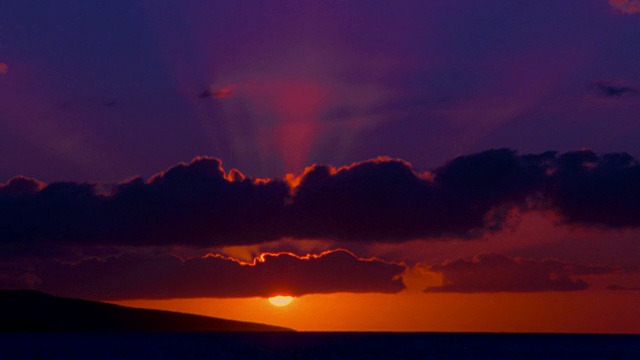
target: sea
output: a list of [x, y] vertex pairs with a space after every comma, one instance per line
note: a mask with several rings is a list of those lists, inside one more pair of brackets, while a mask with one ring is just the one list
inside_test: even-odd
[[531, 334], [459, 333], [387, 333], [278, 332], [274, 333], [0, 333], [0, 359], [154, 359], [373, 359], [539, 359], [597, 359], [618, 360], [627, 359], [640, 360], [640, 335]]

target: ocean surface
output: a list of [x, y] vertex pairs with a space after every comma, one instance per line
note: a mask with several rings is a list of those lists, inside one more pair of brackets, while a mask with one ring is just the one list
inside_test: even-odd
[[0, 359], [233, 359], [492, 359], [597, 359], [618, 360], [627, 359], [640, 360], [640, 336], [632, 335], [507, 334], [414, 333], [301, 333], [52, 333], [0, 333]]

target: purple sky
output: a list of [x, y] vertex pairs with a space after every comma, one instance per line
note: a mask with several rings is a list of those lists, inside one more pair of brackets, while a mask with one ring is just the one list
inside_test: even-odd
[[[419, 169], [433, 169], [455, 156], [498, 147], [511, 147], [522, 153], [589, 148], [597, 152], [624, 151], [639, 156], [640, 70], [640, 16], [633, 2], [598, 0], [550, 2], [510, 1], [334, 1], [312, 2], [282, 1], [112, 1], [108, 3], [65, 2], [53, 4], [39, 1], [5, 1], [0, 12], [0, 61], [7, 69], [0, 77], [0, 152], [0, 180], [5, 181], [19, 173], [49, 182], [59, 180], [116, 182], [137, 174], [146, 177], [196, 156], [207, 155], [223, 159], [226, 168], [237, 167], [250, 176], [279, 177], [316, 162], [342, 165], [383, 155], [405, 159]], [[221, 99], [197, 97], [212, 86], [232, 88], [233, 96]]]

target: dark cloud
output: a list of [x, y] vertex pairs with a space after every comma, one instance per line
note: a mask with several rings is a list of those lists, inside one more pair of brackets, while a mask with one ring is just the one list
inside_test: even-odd
[[0, 186], [0, 197], [9, 198], [33, 195], [42, 189], [45, 185], [45, 184], [34, 179], [29, 178], [21, 176], [19, 176], [10, 180], [5, 184]]
[[442, 274], [444, 285], [426, 288], [424, 292], [459, 292], [463, 293], [484, 292], [530, 292], [553, 291], [573, 291], [586, 289], [589, 285], [583, 280], [574, 277], [578, 276], [607, 274], [620, 270], [615, 267], [596, 265], [573, 264], [554, 259], [534, 260], [519, 258], [512, 258], [498, 254], [482, 254], [470, 259], [462, 259], [454, 261], [448, 261], [439, 265], [432, 266], [431, 270]]
[[50, 262], [36, 266], [37, 278], [30, 287], [58, 295], [92, 299], [155, 299], [209, 297], [265, 297], [280, 294], [300, 295], [316, 293], [355, 292], [372, 292], [395, 293], [405, 289], [400, 275], [406, 270], [404, 266], [375, 259], [362, 259], [345, 250], [336, 250], [302, 257], [287, 253], [263, 254], [252, 263], [242, 263], [237, 260], [218, 255], [183, 260], [171, 255], [126, 254], [101, 260], [95, 259], [86, 260], [76, 264], [66, 264]]
[[525, 211], [540, 209], [555, 211], [568, 224], [614, 228], [640, 227], [640, 167], [637, 160], [626, 153], [596, 154], [588, 150], [560, 154], [549, 152], [536, 155], [518, 155], [514, 150], [500, 149], [459, 157], [430, 172], [418, 173], [406, 162], [384, 158], [367, 161], [340, 168], [318, 165], [309, 168], [298, 178], [264, 180], [247, 178], [235, 169], [227, 173], [216, 158], [199, 158], [188, 164], [180, 164], [147, 180], [136, 178], [111, 186], [82, 183], [54, 183], [46, 185], [32, 179], [16, 177], [0, 188], [0, 245], [5, 253], [14, 248], [28, 248], [35, 243], [63, 246], [114, 245], [153, 246], [178, 245], [202, 247], [260, 243], [285, 237], [333, 239], [351, 241], [402, 241], [410, 239], [447, 237], [474, 238], [509, 225], [509, 213], [514, 209]]
[[549, 177], [545, 195], [548, 207], [557, 211], [567, 223], [614, 228], [640, 227], [640, 166], [637, 160], [625, 153], [616, 153], [599, 155], [587, 150], [582, 151], [566, 153], [557, 157], [555, 166], [549, 169], [554, 172]]
[[620, 81], [608, 81], [600, 80], [592, 83], [592, 86], [597, 90], [599, 95], [605, 97], [619, 97], [624, 95], [633, 94], [637, 93], [639, 91], [636, 88], [625, 85], [625, 83]]
[[198, 95], [199, 98], [205, 99], [210, 98], [212, 97], [212, 93], [207, 89], [208, 90], [205, 90]]
[[357, 240], [363, 239], [390, 241], [414, 238], [450, 236], [472, 237], [487, 229], [499, 230], [504, 224], [506, 214], [499, 209], [521, 203], [542, 178], [544, 171], [536, 165], [537, 159], [532, 157], [518, 157], [510, 150], [493, 150], [480, 154], [458, 158], [429, 174], [417, 174], [409, 164], [399, 160], [381, 159], [362, 163], [336, 170], [326, 166], [315, 166], [307, 170], [296, 189], [290, 211], [295, 217], [292, 230], [295, 236], [316, 237]]
[[32, 191], [39, 185], [24, 179], [16, 178], [0, 189], [0, 228], [3, 233], [3, 243], [48, 241], [58, 243], [89, 245], [94, 244], [126, 244], [137, 245], [188, 244], [198, 246], [208, 246], [219, 242], [236, 243], [258, 242], [279, 237], [284, 217], [284, 204], [290, 190], [283, 181], [255, 182], [233, 172], [227, 176], [217, 159], [200, 158], [187, 165], [179, 165], [146, 181], [137, 177], [115, 186], [110, 194], [97, 193], [95, 184], [53, 183], [36, 192]]

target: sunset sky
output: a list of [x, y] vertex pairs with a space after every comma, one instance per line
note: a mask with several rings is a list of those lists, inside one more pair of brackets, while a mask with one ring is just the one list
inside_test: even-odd
[[[590, 332], [640, 333], [640, 65], [640, 0], [496, 1], [461, 0], [335, 1], [240, 0], [236, 1], [118, 0], [105, 2], [10, 0], [0, 4], [0, 218], [0, 289], [36, 289], [52, 294], [281, 325], [300, 330]], [[295, 297], [289, 306], [276, 307], [266, 299], [280, 294]]]

